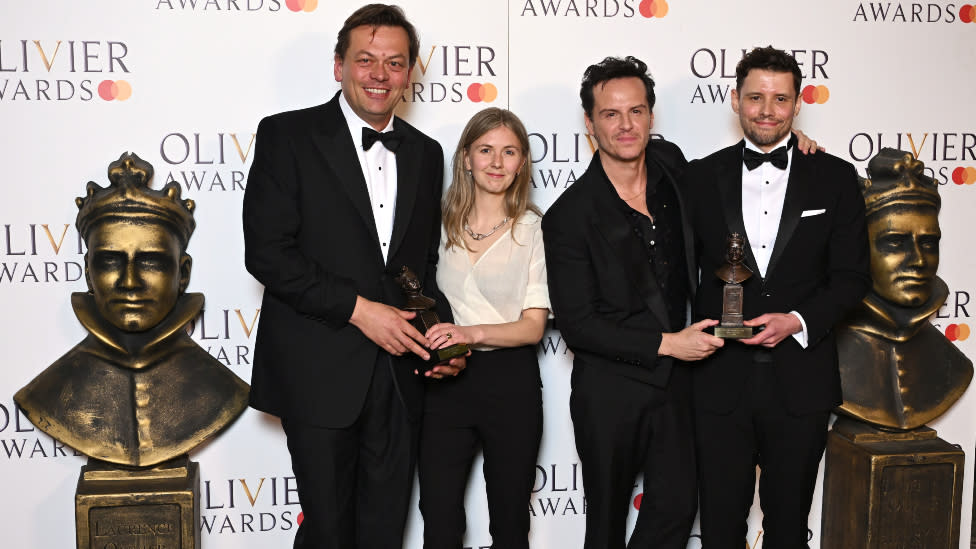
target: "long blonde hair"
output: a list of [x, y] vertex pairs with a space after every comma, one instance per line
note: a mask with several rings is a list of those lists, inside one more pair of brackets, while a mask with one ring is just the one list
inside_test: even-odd
[[494, 107], [490, 107], [475, 114], [469, 121], [463, 130], [453, 157], [452, 181], [444, 197], [442, 207], [442, 217], [447, 239], [446, 248], [457, 246], [467, 248], [464, 239], [464, 225], [473, 207], [475, 198], [473, 175], [464, 166], [465, 154], [475, 141], [488, 132], [502, 126], [506, 127], [512, 131], [518, 139], [524, 161], [513, 182], [505, 192], [505, 214], [515, 223], [527, 210], [541, 216], [541, 212], [529, 199], [530, 188], [531, 159], [527, 131], [518, 117], [510, 111]]

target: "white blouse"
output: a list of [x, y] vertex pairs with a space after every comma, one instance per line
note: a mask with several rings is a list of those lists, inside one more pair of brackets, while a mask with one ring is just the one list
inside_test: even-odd
[[[531, 308], [550, 309], [544, 251], [540, 217], [528, 210], [473, 263], [465, 249], [456, 246], [446, 250], [446, 233], [442, 227], [436, 279], [439, 287], [449, 301], [456, 324], [462, 326], [509, 323], [519, 320], [523, 310]], [[495, 349], [488, 346], [475, 346], [480, 350]]]

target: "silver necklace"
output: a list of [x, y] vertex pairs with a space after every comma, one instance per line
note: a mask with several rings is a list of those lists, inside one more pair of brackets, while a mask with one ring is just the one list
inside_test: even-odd
[[503, 226], [509, 221], [510, 217], [505, 217], [502, 221], [497, 224], [488, 232], [483, 234], [481, 233], [477, 233], [472, 230], [466, 221], [463, 227], [465, 231], [474, 241], [480, 241], [493, 235], [497, 230]]

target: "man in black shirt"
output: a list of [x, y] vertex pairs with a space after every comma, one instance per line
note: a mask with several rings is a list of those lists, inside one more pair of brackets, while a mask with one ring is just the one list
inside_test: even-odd
[[599, 147], [585, 173], [552, 205], [543, 219], [550, 297], [560, 330], [575, 355], [570, 405], [587, 502], [585, 549], [623, 548], [631, 493], [637, 473], [644, 472], [644, 494], [629, 548], [684, 548], [695, 516], [697, 498], [691, 412], [690, 373], [682, 362], [703, 359], [723, 345], [723, 340], [702, 331], [718, 322], [710, 319], [685, 327], [687, 304], [695, 285], [690, 233], [676, 181], [687, 162], [673, 143], [649, 138], [653, 122], [654, 86], [644, 63], [631, 57], [606, 59], [586, 70], [580, 91], [588, 132], [596, 137]]

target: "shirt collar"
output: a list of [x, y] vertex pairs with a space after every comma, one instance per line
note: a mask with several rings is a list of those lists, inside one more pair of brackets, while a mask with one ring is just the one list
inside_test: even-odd
[[[778, 148], [787, 145], [792, 136], [792, 132], [791, 132], [769, 150], [771, 151], [775, 150]], [[761, 153], [764, 152], [757, 146], [747, 137], [744, 138], [745, 143], [745, 147]]]
[[[339, 105], [342, 113], [354, 142], [358, 148], [361, 144], [362, 127], [373, 129], [371, 125], [362, 120], [353, 110], [346, 99], [343, 92], [339, 92]], [[394, 116], [391, 116], [386, 126], [381, 130], [381, 133], [392, 130]]]

